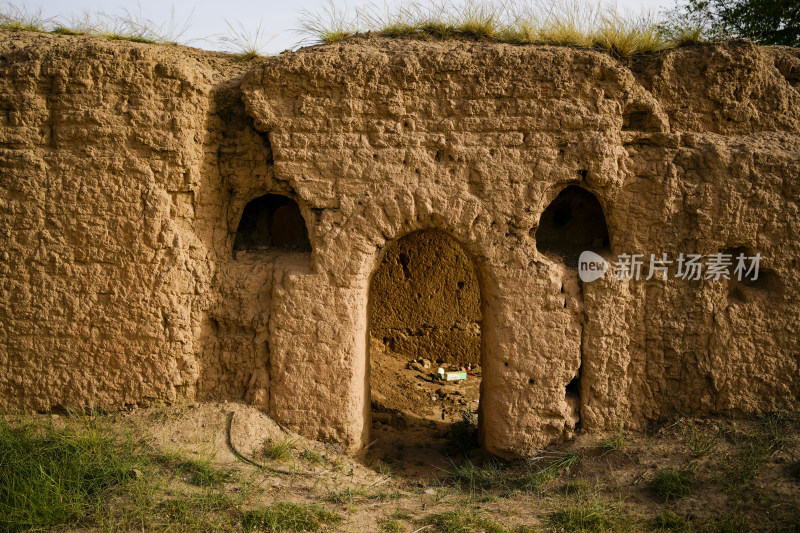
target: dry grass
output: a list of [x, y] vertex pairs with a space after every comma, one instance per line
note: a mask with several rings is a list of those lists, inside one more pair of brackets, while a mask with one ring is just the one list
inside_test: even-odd
[[102, 11], [92, 12], [86, 11], [79, 15], [61, 16], [47, 18], [43, 16], [41, 8], [35, 10], [24, 3], [12, 2], [5, 2], [0, 5], [0, 28], [16, 31], [27, 31], [46, 32], [64, 35], [89, 35], [103, 37], [112, 40], [125, 40], [135, 42], [155, 44], [190, 44], [184, 37], [190, 26], [191, 14], [183, 21], [177, 18], [173, 7], [170, 18], [160, 23], [142, 14], [141, 5], [137, 11], [125, 9], [118, 13], [110, 13]]
[[[603, 50], [621, 58], [701, 41], [702, 31], [691, 28], [670, 28], [669, 32], [663, 32], [664, 25], [651, 13], [619, 12], [614, 4], [591, 3], [587, 0], [461, 0], [407, 0], [385, 4], [370, 3], [358, 8], [331, 0], [328, 6], [317, 12], [301, 11], [299, 32], [306, 37], [305, 43], [335, 43], [366, 32], [376, 32], [388, 37], [422, 39], [463, 39], [519, 44], [543, 44]], [[162, 23], [143, 15], [140, 8], [136, 11], [125, 9], [118, 13], [86, 12], [78, 16], [44, 18], [41, 9], [31, 9], [24, 3], [10, 1], [0, 4], [0, 27], [16, 31], [32, 31], [71, 35], [91, 35], [110, 39], [159, 44], [191, 44], [184, 37], [190, 27], [191, 15], [181, 22], [173, 12], [169, 20]], [[215, 41], [219, 48], [246, 60], [265, 55], [267, 46], [274, 36], [267, 36], [260, 22], [253, 31], [243, 23], [226, 21], [227, 32], [196, 40]]]
[[246, 61], [262, 56], [266, 54], [266, 47], [275, 36], [267, 36], [263, 28], [263, 19], [261, 19], [255, 29], [251, 31], [242, 23], [233, 23], [226, 20], [227, 29], [227, 33], [218, 36], [217, 40], [220, 45], [222, 50], [236, 55], [241, 59]]
[[46, 32], [53, 23], [53, 19], [43, 17], [41, 8], [35, 10], [24, 4], [21, 5], [9, 2], [5, 2], [0, 5], [0, 28], [16, 31], [25, 31]]
[[373, 32], [395, 38], [438, 39], [458, 38], [522, 44], [545, 44], [604, 50], [618, 57], [627, 57], [697, 41], [700, 37], [688, 30], [674, 38], [667, 37], [658, 31], [658, 21], [652, 13], [621, 12], [612, 4], [593, 4], [583, 0], [558, 0], [552, 3], [541, 0], [451, 0], [444, 2], [409, 0], [398, 4], [386, 4], [380, 8], [371, 3], [362, 8], [338, 7], [332, 3], [321, 12], [302, 12], [300, 32], [313, 43], [331, 44], [358, 34]]

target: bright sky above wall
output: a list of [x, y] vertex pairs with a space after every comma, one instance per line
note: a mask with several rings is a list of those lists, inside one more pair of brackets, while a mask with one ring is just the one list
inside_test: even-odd
[[[121, 1], [117, 0], [45, 0], [37, 4], [34, 0], [27, 5], [35, 8], [41, 6], [46, 17], [80, 15], [85, 12], [103, 11], [110, 14], [122, 13], [126, 9], [133, 13], [139, 14], [159, 24], [169, 21], [174, 10], [176, 21], [180, 27], [189, 19], [190, 25], [180, 40], [198, 48], [215, 49], [224, 49], [216, 37], [220, 34], [229, 33], [226, 21], [253, 34], [259, 27], [266, 40], [271, 38], [265, 48], [265, 53], [276, 53], [289, 48], [295, 48], [304, 37], [295, 31], [299, 26], [298, 18], [303, 10], [321, 11], [331, 4], [329, 0], [177, 0], [173, 2], [162, 0]], [[618, 9], [639, 11], [643, 9], [655, 12], [674, 6], [673, 0], [617, 0]], [[356, 2], [339, 0], [334, 3], [338, 6], [351, 5], [363, 5], [364, 1]], [[391, 3], [397, 0], [386, 0]]]

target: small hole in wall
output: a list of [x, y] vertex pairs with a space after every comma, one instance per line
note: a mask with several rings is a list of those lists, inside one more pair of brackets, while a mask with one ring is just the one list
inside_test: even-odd
[[459, 281], [457, 284], [458, 289], [463, 289], [465, 285], [464, 281]]
[[[731, 255], [731, 265], [729, 269], [730, 278], [728, 282], [728, 299], [733, 304], [754, 302], [773, 296], [782, 294], [783, 286], [779, 276], [773, 271], [763, 266], [764, 257], [760, 258], [758, 276], [754, 279], [755, 271], [748, 271], [752, 264], [752, 259], [756, 253], [743, 247], [725, 249], [722, 253]], [[738, 266], [740, 255], [744, 255], [744, 269], [741, 273], [742, 279], [738, 280], [739, 274], [735, 270]]]
[[775, 66], [777, 69], [790, 85], [796, 89], [800, 89], [800, 61], [790, 57], [787, 55], [781, 56], [783, 57], [777, 56], [775, 62]]
[[507, 367], [509, 366], [509, 363], [508, 362], [504, 362], [504, 366]]
[[627, 131], [660, 131], [660, 123], [658, 117], [650, 110], [644, 107], [638, 106], [629, 106], [623, 114], [623, 119], [622, 130]]
[[234, 251], [276, 249], [291, 251], [310, 251], [311, 248], [304, 219], [296, 202], [289, 198], [281, 195], [269, 194], [254, 199], [245, 206], [236, 234], [234, 244]]
[[531, 385], [535, 385], [535, 380], [533, 378], [529, 378], [528, 383]]
[[571, 418], [570, 425], [577, 431], [580, 427], [580, 411], [581, 407], [580, 388], [580, 376], [581, 370], [579, 367], [577, 376], [570, 381], [565, 388], [565, 399], [571, 411]]
[[566, 387], [565, 392], [568, 397], [580, 397], [580, 378], [576, 376], [576, 377], [572, 379]]

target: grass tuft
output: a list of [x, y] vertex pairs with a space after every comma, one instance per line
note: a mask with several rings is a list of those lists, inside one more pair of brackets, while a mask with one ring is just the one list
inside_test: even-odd
[[294, 531], [318, 531], [325, 525], [335, 526], [342, 521], [342, 516], [335, 512], [329, 511], [318, 506], [292, 503], [277, 503], [269, 507], [245, 512], [242, 519], [242, 524], [245, 530], [258, 529], [269, 532]]
[[679, 426], [683, 441], [687, 448], [694, 457], [702, 457], [711, 454], [717, 447], [716, 435], [707, 433], [697, 428], [694, 420], [681, 420]]
[[386, 518], [379, 521], [379, 530], [388, 533], [401, 533], [405, 531], [405, 527], [401, 523], [394, 519], [390, 518]]
[[359, 32], [363, 26], [360, 21], [370, 16], [361, 10], [352, 13], [349, 8], [338, 8], [332, 0], [319, 13], [305, 10], [300, 13], [300, 27], [298, 31], [301, 35], [305, 35], [323, 44], [332, 44], [346, 39]]
[[582, 462], [582, 453], [571, 451], [566, 453], [557, 455], [548, 461], [544, 458], [542, 466], [530, 467], [513, 467], [505, 465], [495, 460], [489, 460], [479, 465], [467, 460], [452, 466], [446, 473], [446, 481], [457, 486], [466, 487], [472, 496], [479, 491], [487, 491], [495, 489], [500, 489], [511, 492], [518, 491], [537, 493], [549, 482], [559, 477], [561, 473]]
[[667, 468], [657, 472], [651, 483], [652, 488], [660, 498], [666, 502], [674, 499], [678, 499], [690, 495], [693, 491], [693, 485], [692, 476], [689, 471], [680, 471]]
[[477, 509], [461, 509], [457, 510], [440, 513], [429, 516], [426, 521], [428, 525], [434, 526], [435, 530], [441, 533], [472, 533], [477, 531], [481, 531], [487, 533], [504, 533], [505, 529], [500, 525], [488, 518], [484, 513]]
[[373, 470], [382, 475], [388, 477], [393, 477], [393, 471], [391, 465], [390, 465], [382, 460], [377, 460], [370, 465]]
[[288, 461], [292, 456], [295, 446], [296, 439], [288, 438], [277, 441], [269, 437], [264, 443], [262, 449], [264, 456], [274, 461]]
[[248, 30], [241, 22], [234, 24], [229, 21], [225, 21], [228, 30], [227, 34], [221, 35], [216, 38], [224, 51], [237, 55], [240, 60], [247, 61], [260, 57], [266, 54], [266, 48], [270, 41], [276, 36], [274, 35], [268, 37], [263, 29], [263, 19], [261, 19], [254, 31]]
[[625, 446], [625, 434], [621, 425], [617, 432], [612, 436], [602, 441], [601, 446], [604, 455], [611, 452], [618, 450], [622, 450]]
[[554, 531], [568, 533], [575, 532], [588, 533], [597, 533], [612, 532], [621, 533], [634, 530], [636, 526], [630, 518], [607, 503], [595, 497], [583, 498], [566, 505], [561, 509], [550, 514], [548, 518], [548, 523]]
[[174, 7], [169, 20], [159, 23], [143, 15], [141, 9], [137, 12], [125, 9], [121, 13], [111, 14], [101, 11], [93, 13], [85, 12], [79, 16], [72, 16], [65, 19], [58, 17], [43, 18], [42, 9], [34, 10], [23, 3], [5, 2], [0, 8], [0, 28], [21, 31], [48, 32], [60, 35], [89, 35], [103, 37], [112, 40], [124, 40], [133, 42], [153, 44], [174, 44], [181, 40], [188, 44], [182, 37], [189, 29], [191, 16], [182, 23], [175, 18]]
[[186, 480], [189, 484], [202, 487], [213, 487], [231, 481], [234, 477], [233, 471], [214, 468], [209, 459], [193, 459], [178, 462], [175, 466], [176, 471], [187, 476]]
[[690, 519], [684, 515], [680, 515], [672, 511], [665, 511], [660, 514], [652, 518], [649, 522], [650, 527], [655, 531], [666, 532], [687, 533], [692, 531], [692, 525]]
[[48, 27], [52, 24], [53, 20], [49, 18], [45, 18], [42, 13], [42, 9], [33, 9], [24, 4], [20, 5], [12, 2], [4, 2], [0, 7], [0, 28], [16, 31], [23, 31], [44, 32], [48, 31]]
[[[704, 524], [702, 531], [709, 533], [750, 533], [752, 530], [748, 518], [744, 515], [740, 513], [735, 513], [724, 515], [711, 520]], [[795, 528], [783, 530], [786, 531], [796, 531]]]
[[481, 465], [476, 465], [471, 461], [467, 460], [458, 464], [454, 464], [446, 473], [446, 480], [455, 485], [466, 485], [472, 494], [477, 490], [491, 490], [499, 487], [504, 488], [508, 488], [508, 470], [500, 463], [495, 460], [490, 460]]
[[183, 37], [190, 27], [191, 15], [182, 23], [177, 18], [173, 8], [169, 19], [161, 23], [145, 16], [141, 11], [141, 5], [138, 12], [124, 9], [119, 13], [115, 14], [99, 11], [92, 13], [87, 11], [79, 16], [72, 16], [64, 20], [57, 20], [53, 33], [77, 35], [91, 35], [106, 38], [110, 40], [124, 40], [132, 42], [151, 44], [174, 44], [180, 41], [185, 41]]

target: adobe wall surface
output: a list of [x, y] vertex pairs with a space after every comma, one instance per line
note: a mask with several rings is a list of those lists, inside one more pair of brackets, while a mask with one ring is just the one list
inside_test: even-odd
[[[453, 237], [475, 266], [480, 291], [481, 429], [484, 447], [501, 456], [517, 455], [571, 436], [579, 419], [582, 429], [633, 427], [676, 413], [753, 412], [800, 405], [800, 243], [800, 56], [796, 50], [758, 47], [742, 42], [686, 47], [623, 63], [600, 52], [453, 41], [432, 43], [372, 39], [312, 48], [243, 64], [223, 55], [181, 48], [1, 31], [0, 38], [0, 404], [4, 409], [91, 405], [114, 408], [187, 398], [242, 398], [307, 436], [337, 441], [354, 451], [367, 441], [369, 429], [368, 327], [372, 276], [395, 241], [418, 230], [437, 230]], [[760, 252], [767, 283], [752, 287], [717, 281], [604, 279], [582, 284], [561, 257], [538, 250], [535, 237], [541, 215], [560, 191], [571, 184], [593, 193], [604, 210], [612, 254]], [[307, 226], [311, 251], [233, 250], [244, 205], [269, 192], [296, 199]], [[579, 407], [567, 397], [566, 386], [580, 376]]]

